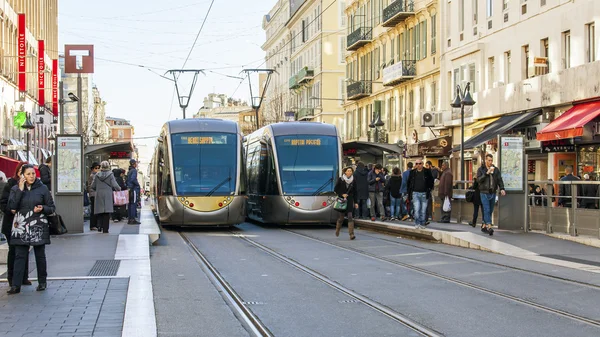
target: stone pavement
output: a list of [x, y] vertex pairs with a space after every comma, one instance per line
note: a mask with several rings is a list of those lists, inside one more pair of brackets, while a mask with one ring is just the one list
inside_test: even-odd
[[[142, 211], [142, 225], [134, 226], [121, 223], [111, 223], [109, 235], [90, 231], [86, 221], [84, 233], [52, 236], [50, 245], [46, 246], [48, 273], [48, 289], [40, 293], [35, 290], [37, 285], [34, 255], [30, 254], [29, 275], [33, 286], [21, 286], [21, 294], [7, 295], [8, 286], [5, 273], [0, 280], [0, 336], [148, 336], [156, 336], [156, 328], [152, 291], [149, 250], [149, 234], [138, 234], [144, 227], [143, 232], [154, 232], [155, 222], [148, 209]], [[5, 267], [0, 272], [4, 273]]]

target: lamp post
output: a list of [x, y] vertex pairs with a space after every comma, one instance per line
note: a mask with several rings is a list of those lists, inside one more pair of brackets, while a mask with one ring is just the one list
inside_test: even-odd
[[470, 82], [467, 82], [465, 89], [462, 92], [460, 85], [456, 85], [456, 96], [454, 100], [451, 104], [452, 108], [461, 108], [461, 138], [460, 151], [461, 173], [461, 181], [465, 181], [464, 155], [464, 110], [465, 106], [472, 106], [476, 104], [476, 103], [471, 96], [470, 91]]
[[374, 142], [379, 142], [379, 127], [381, 127], [385, 125], [385, 124], [381, 119], [381, 113], [380, 111], [377, 115], [376, 119], [372, 121], [371, 122], [368, 126], [373, 129], [374, 129], [375, 133], [375, 137]]
[[30, 157], [29, 153], [30, 153], [29, 149], [30, 147], [30, 130], [35, 129], [35, 125], [32, 122], [30, 118], [30, 114], [28, 113], [25, 121], [21, 127], [25, 129], [27, 129], [26, 134], [26, 142], [27, 160], [28, 164], [30, 161]]

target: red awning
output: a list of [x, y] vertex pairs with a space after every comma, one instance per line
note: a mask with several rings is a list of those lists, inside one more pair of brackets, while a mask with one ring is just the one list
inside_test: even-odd
[[[13, 176], [16, 168], [20, 162], [21, 161], [17, 160], [8, 157], [2, 156], [0, 156], [0, 171], [4, 172], [4, 173], [8, 179], [9, 178]], [[37, 166], [34, 166], [35, 171], [37, 176], [40, 177], [40, 174], [38, 169]]]
[[592, 102], [580, 104], [574, 106], [537, 133], [536, 137], [538, 141], [549, 141], [559, 139], [565, 139], [583, 136], [583, 126], [600, 115], [600, 102], [596, 102]]

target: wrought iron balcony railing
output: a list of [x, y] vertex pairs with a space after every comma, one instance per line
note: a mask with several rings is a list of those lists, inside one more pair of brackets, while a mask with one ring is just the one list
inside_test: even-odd
[[382, 25], [385, 27], [394, 27], [399, 23], [414, 15], [414, 0], [396, 0], [388, 6], [383, 10], [383, 21]]
[[352, 83], [347, 86], [347, 100], [357, 100], [366, 97], [370, 96], [372, 92], [372, 83], [370, 82], [361, 81]]
[[353, 51], [358, 49], [366, 44], [370, 43], [372, 40], [372, 27], [362, 27], [357, 29], [351, 33], [347, 37], [347, 51]]
[[384, 86], [392, 86], [413, 79], [416, 75], [416, 60], [404, 60], [396, 63], [383, 69], [383, 82]]

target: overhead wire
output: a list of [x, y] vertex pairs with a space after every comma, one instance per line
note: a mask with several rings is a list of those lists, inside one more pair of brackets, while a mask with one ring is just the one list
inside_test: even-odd
[[215, 0], [212, 0], [199, 30], [187, 56], [186, 59], [183, 64], [182, 69], [185, 68], [185, 67], [194, 48], [203, 29], [209, 15], [213, 6]]

